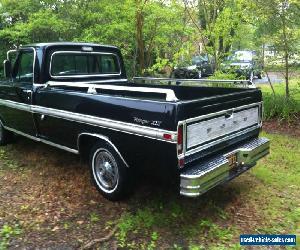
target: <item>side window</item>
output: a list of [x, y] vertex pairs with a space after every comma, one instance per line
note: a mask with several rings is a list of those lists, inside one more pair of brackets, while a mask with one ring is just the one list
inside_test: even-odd
[[34, 55], [33, 51], [22, 51], [19, 56], [18, 60], [15, 64], [14, 72], [13, 75], [16, 80], [16, 81], [23, 82], [33, 83], [33, 69]]

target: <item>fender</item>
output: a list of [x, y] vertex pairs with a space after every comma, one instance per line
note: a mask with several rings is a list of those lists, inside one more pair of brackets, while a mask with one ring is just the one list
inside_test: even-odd
[[79, 151], [80, 149], [80, 138], [83, 136], [88, 136], [97, 138], [106, 142], [112, 146], [121, 159], [125, 165], [125, 166], [129, 168], [129, 166], [117, 148], [109, 139], [109, 138], [105, 136], [100, 134], [86, 133], [82, 133], [80, 134], [79, 135], [77, 141], [77, 147]]

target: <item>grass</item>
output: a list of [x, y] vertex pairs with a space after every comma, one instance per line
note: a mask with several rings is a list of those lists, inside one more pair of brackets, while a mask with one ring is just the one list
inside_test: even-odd
[[[259, 222], [255, 228], [240, 227], [233, 223], [227, 224], [232, 214], [228, 213], [226, 208], [222, 208], [218, 206], [212, 200], [198, 209], [203, 212], [196, 217], [191, 214], [194, 210], [192, 207], [190, 214], [180, 203], [175, 206], [171, 205], [167, 210], [164, 209], [159, 212], [155, 208], [159, 207], [159, 199], [146, 206], [145, 208], [134, 213], [127, 214], [120, 223], [119, 246], [127, 248], [141, 248], [129, 234], [137, 234], [146, 239], [151, 234], [152, 230], [157, 230], [161, 231], [158, 235], [164, 235], [164, 230], [171, 230], [173, 234], [181, 234], [187, 242], [189, 249], [240, 249], [237, 239], [241, 233], [261, 233], [298, 234], [299, 239], [300, 217], [300, 185], [300, 139], [288, 137], [290, 136], [268, 134], [264, 133], [263, 136], [266, 136], [272, 140], [271, 153], [267, 158], [260, 161], [258, 165], [252, 169], [250, 173], [240, 177], [242, 182], [243, 180], [252, 182], [251, 187], [240, 194], [237, 198], [251, 206], [253, 210], [245, 211], [249, 213], [244, 215], [248, 218], [255, 211], [260, 214]], [[182, 249], [178, 243], [173, 245], [173, 249]], [[194, 217], [192, 224], [187, 217]], [[180, 224], [180, 228], [176, 228], [175, 224]], [[205, 215], [207, 209], [212, 211]], [[120, 235], [126, 235], [126, 237], [120, 237]], [[164, 239], [158, 239], [160, 242]]]
[[300, 219], [300, 184], [300, 142], [299, 138], [292, 138], [288, 136], [276, 135], [267, 134], [268, 138], [272, 141], [271, 153], [267, 159], [263, 159], [259, 165], [250, 172], [258, 179], [261, 180], [266, 188], [260, 194], [261, 198], [265, 199], [266, 203], [262, 204], [262, 208], [269, 221], [268, 226], [264, 228], [257, 228], [258, 233], [297, 233], [299, 239]]

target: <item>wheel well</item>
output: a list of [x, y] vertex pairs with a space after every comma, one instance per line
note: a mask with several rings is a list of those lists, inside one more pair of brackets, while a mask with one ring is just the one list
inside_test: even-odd
[[90, 151], [97, 141], [101, 140], [100, 138], [89, 135], [80, 135], [78, 139], [78, 147], [79, 153], [83, 160], [87, 161], [89, 157]]
[[115, 145], [106, 137], [101, 135], [95, 134], [88, 134], [82, 133], [84, 134], [80, 134], [78, 138], [78, 147], [79, 153], [83, 160], [87, 160], [89, 157], [90, 150], [97, 141], [102, 141], [106, 143], [110, 144], [110, 145], [120, 157], [121, 159], [127, 167], [129, 167], [127, 163], [120, 153]]

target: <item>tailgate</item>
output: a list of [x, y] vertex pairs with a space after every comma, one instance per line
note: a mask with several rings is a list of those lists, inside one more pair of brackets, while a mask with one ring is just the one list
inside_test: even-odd
[[[262, 101], [231, 107], [224, 100], [223, 104], [220, 104], [218, 111], [213, 112], [195, 117], [186, 119], [179, 122], [179, 127], [182, 127], [183, 135], [183, 147], [182, 154], [178, 156], [180, 159], [184, 159], [185, 165], [190, 163], [193, 161], [235, 144], [246, 140], [252, 137], [257, 137], [261, 126], [262, 118]], [[231, 105], [236, 102], [231, 101]]]

